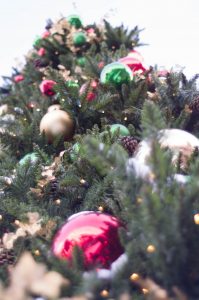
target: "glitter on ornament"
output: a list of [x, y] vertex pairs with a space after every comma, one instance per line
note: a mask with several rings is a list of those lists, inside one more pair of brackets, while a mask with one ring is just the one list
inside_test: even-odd
[[115, 62], [105, 66], [102, 71], [100, 77], [100, 81], [105, 84], [113, 84], [117, 86], [120, 86], [125, 83], [127, 84], [128, 83], [133, 79], [133, 75], [131, 69], [127, 66], [119, 62]]

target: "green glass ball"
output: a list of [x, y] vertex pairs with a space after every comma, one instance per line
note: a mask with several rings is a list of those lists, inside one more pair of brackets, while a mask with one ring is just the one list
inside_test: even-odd
[[74, 144], [71, 151], [70, 156], [70, 157], [73, 162], [77, 159], [80, 149], [80, 145], [78, 142]]
[[80, 67], [84, 67], [85, 66], [86, 58], [84, 57], [81, 57], [77, 58], [77, 63]]
[[76, 82], [72, 80], [70, 80], [66, 82], [67, 87], [72, 88], [78, 88], [79, 90], [79, 84]]
[[34, 41], [33, 44], [34, 47], [40, 47], [40, 46], [42, 39], [40, 36], [37, 36]]
[[110, 130], [112, 134], [116, 133], [119, 129], [119, 136], [129, 136], [130, 134], [130, 133], [127, 127], [121, 124], [113, 124], [112, 126], [111, 124]]
[[34, 165], [38, 160], [38, 156], [37, 153], [33, 152], [34, 153], [29, 153], [24, 156], [19, 162], [20, 167], [21, 166], [24, 166], [28, 161], [32, 164]]
[[74, 45], [79, 47], [84, 45], [86, 42], [86, 35], [82, 32], [76, 32], [73, 37], [73, 41]]
[[118, 62], [114, 62], [105, 66], [102, 71], [100, 77], [100, 81], [105, 84], [113, 84], [117, 86], [120, 86], [125, 83], [127, 84], [129, 82], [133, 79], [133, 75], [131, 69], [127, 66], [123, 64]]
[[72, 27], [73, 25], [76, 29], [80, 29], [78, 28], [82, 27], [82, 22], [78, 15], [71, 15], [67, 17], [67, 21], [69, 22]]

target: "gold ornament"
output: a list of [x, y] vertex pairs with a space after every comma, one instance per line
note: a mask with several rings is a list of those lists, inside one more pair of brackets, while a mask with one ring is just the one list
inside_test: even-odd
[[194, 215], [194, 221], [196, 225], [199, 225], [199, 213], [198, 213]]
[[140, 279], [140, 278], [139, 274], [135, 273], [133, 273], [130, 277], [131, 282], [132, 281], [136, 281]]
[[56, 104], [49, 106], [47, 112], [51, 112], [55, 110], [61, 110], [61, 108], [60, 104]]
[[153, 245], [148, 245], [147, 250], [148, 253], [154, 253], [156, 250], [155, 246]]
[[72, 119], [67, 112], [66, 112], [62, 110], [54, 110], [44, 115], [40, 123], [40, 132], [45, 134], [46, 138], [47, 138], [48, 142], [52, 142], [59, 136], [63, 137], [65, 140], [69, 140], [72, 138], [74, 131], [74, 123]]

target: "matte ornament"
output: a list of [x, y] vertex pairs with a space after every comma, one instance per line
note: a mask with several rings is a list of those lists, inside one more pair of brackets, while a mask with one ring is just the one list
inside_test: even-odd
[[82, 27], [82, 22], [78, 15], [71, 15], [67, 17], [67, 21], [69, 22], [72, 27], [73, 25], [76, 29], [80, 29], [78, 28]]
[[20, 74], [18, 75], [17, 75], [14, 77], [14, 81], [17, 83], [24, 80], [24, 76]]
[[37, 153], [33, 152], [33, 153], [26, 154], [19, 162], [20, 167], [21, 166], [24, 166], [28, 161], [33, 165], [37, 162], [39, 158], [38, 157]]
[[73, 36], [73, 41], [74, 45], [78, 47], [83, 46], [86, 42], [86, 35], [82, 32], [76, 32]]
[[56, 235], [54, 239], [52, 248], [54, 253], [57, 257], [64, 258], [71, 263], [74, 246], [78, 246], [83, 252], [84, 256], [84, 266], [86, 270], [96, 267], [110, 268], [112, 262], [116, 260], [123, 252], [123, 249], [120, 243], [118, 234], [118, 230], [122, 225], [119, 220], [112, 216], [106, 214], [88, 211], [76, 214], [71, 217], [67, 221]]
[[130, 133], [127, 127], [121, 124], [115, 124], [111, 125], [111, 126], [110, 130], [112, 134], [116, 133], [117, 131], [119, 132], [119, 136], [129, 136], [130, 134]]
[[122, 84], [130, 82], [133, 78], [133, 75], [131, 69], [127, 66], [119, 62], [115, 62], [105, 66], [102, 71], [100, 77], [100, 81], [105, 84], [109, 83], [109, 84], [111, 83], [118, 86], [122, 85]]
[[37, 52], [38, 55], [42, 57], [43, 56], [47, 53], [46, 52], [45, 48], [41, 47], [43, 48], [40, 48]]
[[40, 133], [44, 133], [48, 141], [49, 142], [53, 142], [56, 138], [61, 137], [65, 139], [65, 140], [69, 140], [73, 136], [74, 130], [74, 123], [72, 119], [67, 112], [66, 112], [62, 110], [53, 110], [53, 111], [46, 113], [43, 117], [40, 123]]
[[[172, 160], [174, 164], [178, 161], [179, 154], [181, 154], [181, 156], [182, 166], [186, 166], [186, 163], [188, 159], [193, 153], [196, 148], [199, 148], [199, 139], [190, 133], [183, 130], [177, 129], [166, 129], [164, 130], [160, 130], [158, 134], [157, 140], [162, 148], [166, 148], [170, 149], [173, 155]], [[139, 146], [137, 152], [135, 156], [136, 160], [144, 164], [146, 164], [148, 161], [151, 155], [152, 151], [152, 145], [153, 141], [149, 138], [144, 140], [139, 144]]]

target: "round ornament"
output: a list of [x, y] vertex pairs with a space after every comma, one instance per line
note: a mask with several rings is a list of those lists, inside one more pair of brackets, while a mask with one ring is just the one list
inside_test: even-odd
[[130, 56], [125, 56], [127, 57], [124, 57], [120, 59], [119, 58], [119, 62], [127, 66], [132, 70], [133, 74], [133, 75], [137, 73], [143, 74], [142, 73], [147, 70], [144, 67], [141, 62], [134, 58]]
[[50, 36], [50, 32], [49, 31], [45, 31], [42, 35], [42, 37], [43, 39], [49, 37]]
[[105, 66], [102, 71], [100, 77], [101, 82], [105, 84], [113, 84], [117, 86], [119, 86], [125, 83], [126, 83], [130, 82], [133, 78], [133, 77], [131, 69], [127, 66], [119, 62], [115, 62]]
[[14, 76], [14, 81], [17, 83], [24, 80], [24, 76], [21, 74]]
[[145, 62], [144, 61], [144, 58], [142, 56], [138, 51], [134, 50], [132, 50], [127, 56], [132, 58], [140, 62], [141, 63]]
[[[193, 135], [183, 130], [177, 129], [166, 129], [164, 130], [160, 130], [157, 137], [157, 140], [162, 148], [166, 148], [170, 149], [173, 155], [172, 157], [172, 161], [174, 164], [178, 161], [179, 155], [181, 153], [181, 157], [182, 167], [185, 167], [188, 159], [192, 154], [196, 148], [199, 148], [199, 139], [197, 138]], [[138, 147], [137, 152], [135, 155], [136, 160], [142, 162], [140, 163], [146, 164], [151, 156], [153, 140], [150, 138], [144, 140], [140, 143]]]
[[84, 266], [87, 270], [95, 267], [110, 268], [112, 262], [116, 260], [123, 252], [123, 249], [119, 240], [118, 231], [122, 226], [119, 220], [112, 216], [107, 214], [90, 211], [80, 213], [76, 214], [69, 218], [56, 235], [54, 239], [52, 248], [54, 253], [57, 257], [64, 258], [71, 263], [74, 246], [78, 246], [83, 252], [84, 256]]
[[74, 45], [78, 47], [83, 46], [86, 42], [86, 35], [82, 32], [76, 32], [73, 36], [73, 41]]
[[113, 124], [112, 126], [111, 124], [110, 130], [112, 134], [116, 134], [114, 133], [119, 132], [119, 136], [129, 136], [130, 134], [130, 133], [127, 127], [121, 124]]
[[49, 96], [53, 96], [55, 93], [55, 91], [53, 89], [54, 85], [56, 85], [56, 82], [52, 80], [43, 80], [39, 86], [40, 90], [43, 95]]
[[76, 82], [72, 80], [68, 80], [66, 83], [67, 87], [72, 88], [79, 88], [79, 84]]
[[77, 58], [77, 63], [80, 67], [84, 67], [86, 62], [86, 58], [84, 57], [81, 57]]
[[51, 112], [55, 110], [61, 110], [61, 105], [59, 104], [56, 104], [49, 106], [47, 112]]
[[42, 57], [43, 56], [47, 53], [46, 52], [45, 48], [41, 47], [43, 48], [40, 48], [37, 52], [38, 55]]
[[78, 15], [71, 15], [67, 17], [67, 21], [69, 22], [72, 27], [73, 25], [76, 29], [80, 29], [78, 28], [82, 27], [82, 22]]
[[39, 47], [41, 45], [42, 39], [40, 36], [37, 36], [34, 41], [33, 44], [34, 47]]
[[48, 141], [49, 142], [53, 142], [56, 138], [61, 137], [62, 137], [66, 140], [70, 140], [72, 138], [74, 131], [74, 123], [72, 119], [67, 112], [66, 112], [62, 110], [53, 110], [53, 111], [46, 113], [43, 117], [40, 123], [40, 133], [44, 133]]
[[24, 166], [28, 161], [32, 164], [30, 165], [34, 165], [38, 160], [39, 159], [37, 153], [33, 152], [34, 153], [29, 153], [24, 156], [19, 162], [20, 167], [21, 166]]

